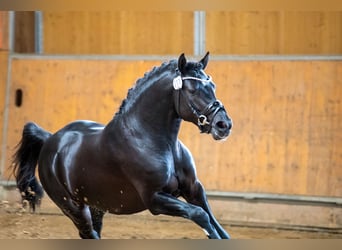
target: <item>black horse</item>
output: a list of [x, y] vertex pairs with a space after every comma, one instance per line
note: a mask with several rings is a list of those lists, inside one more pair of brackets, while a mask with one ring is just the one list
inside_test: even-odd
[[[172, 60], [156, 68], [137, 81], [136, 86], [129, 90], [127, 97], [114, 117], [106, 126], [90, 121], [76, 121], [67, 125], [53, 135], [32, 123], [27, 123], [24, 128], [22, 140], [14, 159], [14, 172], [20, 191], [25, 192], [27, 188], [42, 188], [38, 185], [30, 186], [35, 177], [35, 169], [38, 161], [39, 178], [45, 191], [63, 212], [67, 216], [71, 219], [79, 231], [81, 238], [100, 238], [103, 218], [105, 212], [116, 214], [133, 214], [147, 209], [154, 215], [162, 214], [183, 217], [191, 220], [201, 227], [209, 238], [230, 238], [227, 233], [216, 220], [209, 207], [204, 189], [197, 177], [193, 158], [190, 152], [177, 137], [182, 119], [194, 123], [203, 133], [211, 133], [214, 139], [219, 140], [224, 139], [229, 135], [232, 124], [222, 103], [215, 98], [215, 86], [211, 79], [204, 71], [210, 57], [208, 52], [199, 62], [188, 62], [183, 54], [176, 60]], [[185, 200], [178, 200], [181, 195]]]

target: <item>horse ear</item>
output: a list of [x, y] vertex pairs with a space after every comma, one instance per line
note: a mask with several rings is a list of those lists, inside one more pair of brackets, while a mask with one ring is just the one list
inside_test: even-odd
[[183, 52], [179, 57], [178, 62], [178, 68], [181, 73], [184, 73], [186, 62], [187, 64], [187, 61]]
[[209, 57], [209, 50], [205, 55], [200, 61], [199, 63], [202, 64], [202, 69], [204, 70], [206, 67], [208, 63]]

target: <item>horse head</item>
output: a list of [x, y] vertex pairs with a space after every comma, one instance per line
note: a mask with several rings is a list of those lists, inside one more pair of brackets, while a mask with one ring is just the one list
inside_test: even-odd
[[229, 117], [222, 103], [215, 97], [215, 85], [211, 77], [204, 72], [209, 60], [209, 52], [207, 52], [205, 56], [198, 62], [188, 62], [184, 54], [181, 54], [178, 60], [177, 78], [176, 76], [173, 81], [173, 86], [175, 90], [175, 105], [176, 111], [181, 118], [197, 125], [202, 133], [211, 133], [215, 140], [221, 140], [227, 138], [232, 127], [232, 121]]

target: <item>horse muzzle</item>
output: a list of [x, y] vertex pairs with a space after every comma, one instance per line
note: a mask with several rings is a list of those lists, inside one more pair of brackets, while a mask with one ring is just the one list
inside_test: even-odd
[[204, 111], [198, 117], [197, 123], [202, 133], [211, 133], [215, 140], [221, 140], [226, 138], [230, 133], [232, 126], [232, 120], [227, 116], [226, 111], [223, 105], [219, 100], [215, 100], [215, 101], [208, 105]]
[[224, 111], [222, 111], [218, 113], [217, 114], [213, 119], [213, 120], [210, 132], [215, 140], [222, 140], [226, 139], [229, 135], [231, 131], [232, 127], [232, 120], [228, 117]]

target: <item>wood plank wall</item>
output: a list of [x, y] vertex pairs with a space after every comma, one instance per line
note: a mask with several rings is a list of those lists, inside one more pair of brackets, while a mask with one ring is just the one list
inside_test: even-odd
[[[3, 135], [3, 131], [5, 104], [7, 80], [8, 58], [9, 42], [8, 44], [9, 37], [9, 33], [8, 12], [4, 11], [0, 11], [0, 163], [4, 157], [4, 153], [2, 149]], [[0, 168], [0, 176], [2, 176], [2, 172]]]
[[[200, 152], [196, 151], [200, 159], [213, 169], [203, 168], [201, 173], [211, 187], [221, 190], [268, 192], [310, 195], [341, 196], [342, 188], [342, 134], [340, 130], [342, 123], [342, 108], [340, 104], [342, 96], [342, 61], [250, 61], [242, 62], [232, 61], [210, 62], [208, 70], [215, 78], [219, 89], [218, 95], [226, 105], [228, 110], [234, 121], [233, 135], [228, 139], [226, 148], [215, 144]], [[217, 149], [215, 164], [209, 164], [206, 159], [208, 154], [212, 148]], [[204, 144], [196, 141], [197, 136], [188, 141], [194, 146]], [[212, 170], [217, 171], [215, 175], [209, 174]]]
[[[43, 12], [44, 28], [44, 53], [81, 54], [178, 54], [182, 52], [193, 53], [194, 42], [193, 33], [194, 27], [193, 12], [140, 12], [123, 11], [115, 12]], [[253, 54], [342, 54], [342, 11], [310, 12], [279, 11], [267, 12], [258, 11], [252, 12], [227, 12], [207, 11], [206, 16], [206, 49], [215, 54], [238, 54], [242, 55]]]
[[9, 34], [9, 30], [8, 28], [9, 24], [8, 20], [9, 20], [8, 16], [8, 12], [4, 11], [0, 11], [0, 50], [5, 50], [6, 52], [9, 48], [8, 40]]
[[43, 12], [44, 28], [44, 49], [45, 53], [80, 54], [178, 54], [182, 52], [189, 53], [193, 53], [193, 12], [163, 12], [122, 11], [118, 12]]
[[[342, 196], [342, 150], [342, 137], [341, 126], [342, 108], [341, 104], [342, 92], [342, 61], [210, 61], [207, 71], [212, 76], [217, 85], [217, 95], [225, 105], [234, 122], [233, 134], [224, 142], [216, 142], [208, 135], [200, 134], [197, 128], [191, 124], [183, 123], [180, 137], [193, 153], [197, 164], [198, 175], [208, 190], [252, 192], [329, 196]], [[9, 116], [7, 158], [11, 157], [13, 148], [19, 140], [24, 123], [31, 120], [53, 132], [74, 119], [90, 119], [105, 123], [110, 120], [133, 83], [154, 65], [159, 65], [160, 61], [63, 60], [47, 58], [40, 59], [13, 59]], [[15, 107], [14, 98], [16, 89], [23, 89], [23, 103], [21, 107]]]
[[206, 37], [206, 41], [207, 49], [216, 54], [298, 54], [342, 54], [342, 11], [331, 12], [283, 12], [275, 11], [273, 12], [207, 12]]

